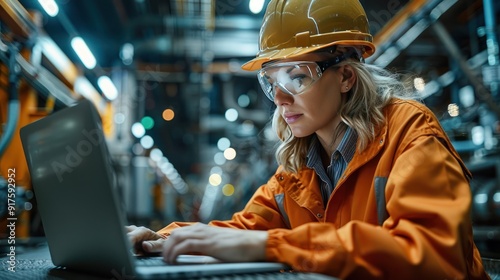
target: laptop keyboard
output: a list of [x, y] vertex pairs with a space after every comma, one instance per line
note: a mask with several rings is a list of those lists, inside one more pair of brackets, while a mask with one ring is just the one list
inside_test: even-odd
[[[192, 280], [286, 280], [290, 279], [297, 280], [331, 280], [336, 278], [329, 277], [324, 275], [311, 273], [291, 272], [270, 272], [266, 273], [256, 273], [234, 274], [214, 276], [210, 276], [200, 277]], [[136, 259], [136, 264], [142, 266], [162, 266], [166, 264], [161, 257], [141, 257]]]
[[137, 258], [135, 261], [137, 266], [161, 266], [165, 265], [165, 263], [162, 258], [156, 257], [152, 257], [150, 258]]

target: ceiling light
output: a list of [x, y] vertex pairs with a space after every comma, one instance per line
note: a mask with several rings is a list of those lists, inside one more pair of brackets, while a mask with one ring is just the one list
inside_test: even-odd
[[112, 101], [113, 100], [118, 96], [118, 92], [114, 84], [108, 76], [102, 76], [100, 77], [99, 77], [97, 82], [100, 88], [107, 99]]
[[252, 13], [256, 14], [260, 13], [263, 9], [264, 5], [264, 0], [250, 0], [249, 3], [249, 8]]
[[94, 56], [83, 39], [80, 37], [74, 37], [71, 41], [71, 45], [74, 50], [86, 68], [91, 69], [93, 69], [96, 65], [96, 60]]
[[38, 1], [44, 10], [49, 16], [54, 17], [58, 14], [59, 10], [58, 6], [55, 2], [54, 0], [38, 0]]

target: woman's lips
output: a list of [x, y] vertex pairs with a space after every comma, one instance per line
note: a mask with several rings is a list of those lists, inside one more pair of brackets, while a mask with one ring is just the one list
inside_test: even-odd
[[296, 122], [302, 115], [303, 114], [288, 114], [284, 115], [284, 117], [285, 121], [289, 124]]

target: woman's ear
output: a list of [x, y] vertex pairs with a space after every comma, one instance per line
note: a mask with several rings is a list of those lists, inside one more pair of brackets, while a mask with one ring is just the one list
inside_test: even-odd
[[341, 69], [341, 75], [342, 79], [341, 84], [341, 92], [344, 93], [348, 92], [352, 88], [356, 81], [357, 76], [352, 66], [350, 65], [344, 65]]

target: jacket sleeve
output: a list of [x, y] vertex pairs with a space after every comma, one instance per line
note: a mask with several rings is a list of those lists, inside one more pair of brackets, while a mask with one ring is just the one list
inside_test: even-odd
[[392, 170], [388, 177], [386, 192], [386, 206], [389, 218], [380, 226], [354, 220], [337, 229], [335, 225], [330, 223], [308, 223], [292, 230], [278, 229], [270, 229], [266, 252], [267, 259], [271, 261], [286, 262], [298, 271], [313, 271], [348, 279], [488, 279], [480, 265], [475, 271], [468, 271], [474, 258], [480, 258], [478, 254], [473, 255], [472, 227], [470, 223], [469, 212], [471, 195], [468, 182], [460, 161], [443, 141], [436, 137], [427, 135], [413, 139], [401, 149], [404, 149], [394, 161]]
[[279, 191], [276, 189], [281, 187], [279, 187], [274, 176], [272, 176], [268, 182], [260, 187], [257, 190], [242, 211], [235, 213], [229, 221], [211, 221], [209, 224], [216, 226], [228, 227], [244, 229], [261, 230], [267, 230], [273, 228], [281, 228], [286, 226], [276, 201], [276, 195]]
[[[210, 222], [209, 225], [242, 229], [265, 230], [272, 228], [287, 227], [280, 212], [275, 199], [276, 189], [280, 187], [276, 184], [274, 176], [265, 184], [259, 187], [252, 197], [248, 202], [243, 210], [234, 214], [230, 220], [224, 221], [215, 220]], [[187, 222], [174, 222], [157, 232], [167, 237], [173, 229], [179, 227], [194, 224]]]

